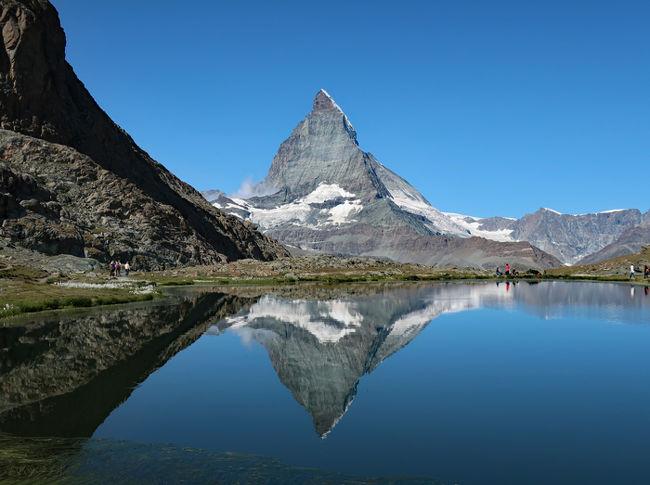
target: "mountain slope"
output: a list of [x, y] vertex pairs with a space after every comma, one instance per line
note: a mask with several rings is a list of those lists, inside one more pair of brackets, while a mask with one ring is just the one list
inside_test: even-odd
[[628, 229], [613, 242], [600, 250], [580, 260], [578, 264], [583, 265], [594, 264], [603, 261], [621, 256], [634, 254], [640, 252], [644, 246], [650, 245], [650, 220], [647, 221]]
[[[0, 0], [0, 22], [3, 44], [0, 48], [0, 128], [72, 148], [79, 154], [67, 153], [68, 158], [84, 159], [84, 165], [91, 174], [105, 169], [113, 178], [110, 186], [99, 184], [94, 188], [102, 200], [110, 200], [115, 193], [135, 187], [148, 202], [147, 210], [136, 215], [128, 211], [105, 213], [101, 228], [92, 220], [71, 220], [64, 211], [50, 211], [43, 220], [39, 207], [54, 202], [66, 207], [67, 202], [44, 188], [39, 178], [51, 177], [50, 154], [61, 150], [45, 143], [39, 157], [16, 162], [21, 154], [3, 152], [2, 161], [11, 174], [0, 186], [3, 202], [0, 206], [0, 218], [10, 222], [11, 230], [0, 229], [0, 234], [20, 243], [22, 239], [37, 240], [42, 231], [49, 232], [53, 240], [64, 240], [71, 234], [75, 244], [46, 244], [51, 251], [91, 254], [101, 260], [117, 257], [132, 258], [138, 254], [144, 267], [154, 267], [163, 262], [171, 264], [200, 264], [247, 257], [271, 259], [288, 254], [280, 245], [233, 218], [213, 208], [192, 188], [178, 179], [145, 152], [101, 110], [65, 60], [65, 36], [54, 8], [47, 0]], [[131, 248], [111, 247], [111, 240], [122, 238], [117, 230], [127, 220], [137, 229], [137, 218], [143, 215], [162, 224], [143, 255], [138, 250], [138, 230], [131, 235]], [[5, 131], [2, 142], [20, 150], [21, 145], [35, 146], [35, 141], [16, 138]], [[106, 233], [105, 242], [91, 247], [78, 243], [99, 232]], [[32, 192], [19, 194], [15, 177], [31, 179]], [[189, 248], [175, 249], [186, 236]]]
[[533, 214], [526, 214], [520, 219], [491, 218], [485, 219], [474, 218], [457, 214], [446, 214], [475, 234], [484, 234], [487, 238], [501, 240], [527, 241], [561, 260], [564, 263], [573, 264], [582, 258], [597, 252], [612, 243], [626, 231], [640, 224], [644, 216], [636, 209], [607, 211], [596, 213], [573, 215], [560, 213], [551, 209], [541, 208]]
[[470, 231], [432, 206], [414, 187], [359, 148], [356, 131], [345, 114], [325, 91], [316, 93], [312, 110], [280, 146], [266, 177], [259, 185], [270, 195], [241, 199], [220, 196], [213, 201], [214, 205], [255, 224], [265, 233], [287, 244], [303, 250], [336, 254], [385, 257], [404, 262], [417, 262], [435, 265], [489, 268], [509, 263], [527, 267], [545, 268], [561, 265], [559, 261], [526, 243], [497, 243], [481, 238], [471, 237]]

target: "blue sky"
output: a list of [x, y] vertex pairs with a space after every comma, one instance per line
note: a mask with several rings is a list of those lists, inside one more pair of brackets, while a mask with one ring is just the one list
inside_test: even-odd
[[632, 207], [647, 211], [650, 205], [650, 1], [546, 1], [542, 2], [466, 1], [302, 1], [242, 0], [189, 2], [53, 0], [68, 38], [67, 59], [101, 107], [146, 150], [175, 174], [198, 189], [237, 190], [245, 179], [263, 179], [281, 142], [311, 109], [313, 97], [321, 87], [329, 92], [354, 124], [361, 148], [409, 181], [438, 209], [486, 217], [496, 215], [518, 217], [546, 206], [570, 214]]

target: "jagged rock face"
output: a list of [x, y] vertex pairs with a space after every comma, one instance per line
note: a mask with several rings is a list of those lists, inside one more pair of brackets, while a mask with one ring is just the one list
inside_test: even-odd
[[[267, 177], [260, 185], [269, 195], [255, 197], [245, 200], [228, 198], [222, 195], [213, 202], [215, 206], [252, 222], [268, 235], [301, 250], [356, 256], [386, 257], [397, 261], [425, 263], [437, 266], [448, 266], [452, 259], [455, 266], [489, 268], [497, 265], [516, 264], [520, 267], [541, 269], [561, 265], [559, 261], [525, 244], [496, 243], [480, 238], [472, 238], [469, 230], [435, 208], [410, 184], [380, 163], [369, 153], [363, 152], [358, 145], [356, 132], [346, 115], [327, 93], [321, 89], [315, 97], [312, 110], [281, 145], [273, 161]], [[457, 250], [456, 257], [449, 253], [449, 249]]]
[[635, 209], [589, 214], [575, 215], [559, 214], [552, 211], [542, 209], [532, 214], [526, 215], [516, 223], [512, 236], [518, 240], [526, 240], [549, 253], [554, 255], [564, 262], [573, 264], [586, 255], [597, 252], [615, 240], [627, 229], [640, 223], [642, 215], [639, 210]]
[[[0, 24], [3, 45], [0, 49], [0, 128], [71, 147], [78, 155], [67, 154], [68, 159], [80, 160], [86, 154], [81, 183], [103, 170], [110, 179], [111, 185], [98, 183], [96, 187], [99, 206], [89, 206], [88, 210], [104, 211], [113, 195], [127, 186], [129, 191], [136, 186], [141, 199], [128, 202], [128, 191], [113, 204], [119, 207], [147, 202], [146, 215], [162, 224], [154, 244], [142, 259], [150, 268], [161, 262], [173, 264], [199, 264], [247, 257], [271, 259], [288, 254], [280, 245], [210, 206], [200, 194], [174, 176], [145, 152], [101, 110], [65, 60], [65, 37], [54, 7], [44, 0], [1, 0]], [[85, 245], [83, 231], [55, 214], [59, 207], [42, 208], [53, 202], [64, 208], [69, 202], [58, 199], [52, 192], [43, 192], [42, 179], [53, 176], [49, 157], [62, 150], [43, 143], [37, 158], [22, 160], [29, 168], [16, 166], [21, 145], [33, 148], [36, 142], [16, 139], [6, 132], [1, 137], [13, 147], [2, 160], [5, 164], [4, 173], [9, 175], [0, 189], [0, 216], [3, 221], [3, 235], [14, 238], [16, 233], [15, 225], [24, 226], [30, 240], [32, 235], [45, 237], [42, 248], [49, 251], [79, 255], [86, 251], [104, 261], [114, 255], [104, 247]], [[176, 235], [186, 235], [193, 249], [190, 256], [184, 247], [175, 252]], [[124, 214], [105, 213], [106, 223], [101, 227], [120, 226]], [[102, 230], [80, 213], [76, 216], [90, 232]], [[31, 212], [45, 216], [46, 227], [34, 222], [36, 216], [26, 219], [19, 215]], [[24, 177], [29, 177], [30, 190], [16, 188], [16, 181]], [[110, 233], [107, 238], [121, 239], [124, 234]], [[133, 234], [133, 245], [138, 245], [139, 233]], [[75, 199], [77, 204], [96, 201]], [[14, 228], [4, 229], [7, 219]]]
[[650, 219], [638, 225], [631, 227], [619, 236], [616, 240], [599, 251], [588, 256], [580, 260], [579, 264], [583, 265], [596, 263], [620, 256], [637, 253], [641, 251], [643, 247], [650, 244]]
[[275, 245], [270, 239], [255, 232], [252, 228], [238, 222], [228, 226], [230, 216], [215, 218], [213, 223], [221, 222], [220, 232], [215, 232], [211, 244], [172, 206], [155, 200], [130, 181], [121, 179], [112, 172], [103, 168], [92, 159], [68, 147], [47, 142], [0, 129], [0, 217], [3, 221], [0, 234], [23, 246], [49, 255], [62, 254], [90, 257], [103, 261], [113, 257], [128, 260], [138, 269], [155, 268], [163, 262], [173, 265], [196, 262], [219, 263], [241, 252], [263, 258], [269, 258]]
[[518, 220], [495, 217], [482, 219], [456, 215], [457, 221], [466, 223], [468, 227], [485, 234], [489, 238], [499, 235], [505, 240], [526, 241], [554, 256], [566, 264], [574, 264], [586, 256], [597, 252], [612, 243], [626, 231], [640, 224], [644, 217], [638, 209], [618, 210], [576, 215], [559, 213], [550, 209], [542, 208], [532, 214], [527, 214]]

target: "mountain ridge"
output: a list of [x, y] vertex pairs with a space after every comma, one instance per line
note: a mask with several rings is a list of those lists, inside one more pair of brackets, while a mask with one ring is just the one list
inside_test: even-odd
[[[0, 226], [0, 234], [18, 243], [24, 242], [34, 250], [69, 251], [78, 256], [92, 256], [104, 262], [114, 257], [130, 258], [140, 256], [141, 267], [155, 268], [163, 264], [206, 264], [245, 257], [271, 259], [289, 254], [278, 243], [206, 203], [201, 195], [154, 160], [100, 108], [65, 59], [66, 39], [55, 8], [46, 0], [2, 0], [0, 19], [3, 44], [0, 48], [0, 128], [4, 130], [3, 141], [12, 147], [41, 145], [40, 159], [22, 160], [15, 154], [3, 153], [2, 162], [7, 175], [0, 183], [3, 202], [0, 206], [0, 218], [9, 222], [10, 227]], [[123, 191], [123, 185], [135, 186], [146, 200], [147, 208], [132, 206], [130, 211], [120, 210], [125, 205], [117, 200], [115, 207], [95, 208], [103, 212], [104, 221], [91, 220], [59, 210], [49, 211], [42, 209], [48, 204], [65, 209], [72, 192], [44, 187], [57, 178], [48, 161], [63, 154], [59, 145], [68, 147], [79, 155], [64, 151], [69, 163], [58, 163], [60, 170], [71, 163], [81, 172], [76, 181], [86, 195], [85, 204], [94, 201], [86, 186], [108, 198]], [[154, 218], [163, 226], [157, 231], [152, 231], [149, 243], [143, 252], [138, 251], [138, 221]], [[28, 193], [17, 193], [16, 177], [29, 179], [33, 190]], [[114, 174], [111, 187], [93, 184], [104, 171]], [[45, 230], [53, 244], [39, 244]], [[123, 226], [129, 226], [133, 232], [127, 235], [121, 234]], [[75, 239], [74, 244], [60, 244], [56, 241]], [[97, 233], [107, 233], [102, 241], [93, 236]], [[128, 192], [117, 198], [128, 199]], [[12, 132], [32, 139], [13, 136]]]
[[[626, 231], [639, 225], [650, 213], [643, 214], [637, 209], [620, 209], [588, 214], [563, 214], [547, 207], [517, 219], [501, 217], [479, 218], [438, 210], [408, 182], [376, 160], [370, 152], [364, 152], [359, 148], [356, 131], [343, 111], [327, 92], [322, 89], [315, 96], [311, 111], [281, 144], [273, 160], [267, 176], [258, 186], [266, 194], [246, 199], [203, 193], [213, 205], [259, 226], [262, 231], [301, 251], [329, 252], [340, 255], [363, 255], [432, 264], [445, 260], [451, 264], [465, 266], [477, 263], [483, 268], [509, 262], [505, 259], [491, 257], [472, 262], [471, 254], [465, 250], [465, 258], [455, 257], [443, 248], [451, 246], [445, 241], [422, 241], [428, 236], [441, 236], [448, 239], [475, 237], [505, 243], [528, 243], [558, 260], [557, 265], [573, 264], [613, 243]], [[462, 252], [461, 246], [473, 247], [477, 252], [482, 247], [490, 247], [489, 251], [500, 251], [494, 244], [477, 241], [450, 244]], [[435, 248], [430, 256], [413, 245], [414, 239], [430, 249]], [[405, 243], [415, 252], [410, 256], [403, 251]], [[408, 237], [399, 227], [408, 226]], [[504, 254], [513, 252], [502, 247]], [[368, 239], [375, 239], [374, 248]]]
[[356, 256], [385, 257], [403, 262], [414, 262], [434, 265], [449, 264], [461, 267], [491, 268], [509, 263], [522, 267], [542, 269], [560, 265], [560, 261], [524, 242], [495, 243], [479, 237], [473, 239], [470, 231], [434, 207], [408, 182], [378, 161], [371, 153], [362, 151], [358, 144], [356, 131], [347, 116], [326, 91], [320, 90], [315, 96], [312, 109], [280, 145], [266, 177], [259, 185], [272, 194], [247, 199], [231, 198], [221, 195], [211, 201], [214, 205], [256, 225], [263, 232], [291, 246], [307, 251]]

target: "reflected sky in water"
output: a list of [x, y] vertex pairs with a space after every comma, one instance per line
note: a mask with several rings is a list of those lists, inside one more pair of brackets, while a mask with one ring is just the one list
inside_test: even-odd
[[[646, 464], [650, 446], [650, 299], [644, 287], [621, 284], [568, 282], [469, 283], [463, 284], [358, 286], [324, 291], [278, 291], [257, 295], [223, 294], [210, 289], [190, 290], [168, 305], [125, 307], [71, 320], [56, 321], [30, 332], [18, 329], [1, 334], [5, 353], [0, 361], [0, 430], [25, 435], [88, 436], [145, 443], [169, 443], [214, 452], [228, 451], [270, 457], [287, 464], [361, 476], [424, 476], [458, 484], [650, 483], [650, 470]], [[50, 366], [53, 353], [60, 356], [57, 366]]]
[[217, 451], [228, 450], [277, 457], [285, 463], [367, 475], [421, 475], [440, 478], [447, 483], [479, 484], [508, 483], [650, 483], [646, 458], [650, 448], [650, 298], [641, 286], [631, 289], [628, 285], [556, 282], [505, 284], [454, 284], [385, 289], [373, 294], [321, 300], [264, 295], [253, 305], [212, 324], [205, 335], [155, 373], [97, 429], [95, 436], [184, 444]]

